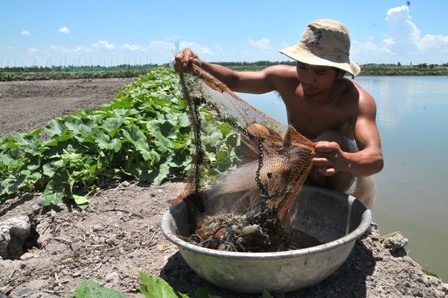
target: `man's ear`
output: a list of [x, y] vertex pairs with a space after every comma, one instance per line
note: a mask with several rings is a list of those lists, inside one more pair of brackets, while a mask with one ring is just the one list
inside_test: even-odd
[[344, 77], [346, 73], [345, 71], [341, 70], [339, 70], [338, 75], [338, 77], [339, 79]]

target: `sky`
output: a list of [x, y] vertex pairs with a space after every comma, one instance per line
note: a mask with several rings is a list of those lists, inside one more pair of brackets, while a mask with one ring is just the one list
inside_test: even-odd
[[1, 0], [0, 35], [0, 67], [41, 66], [111, 66], [123, 64], [139, 65], [168, 63], [179, 49], [190, 47], [201, 59], [214, 62], [288, 61], [287, 57], [279, 53], [280, 49], [296, 44], [308, 23], [316, 19], [327, 18], [338, 20], [349, 28], [351, 37], [351, 59], [362, 65], [368, 63], [389, 63], [406, 65], [423, 63], [434, 64], [448, 63], [448, 0], [338, 0], [303, 1], [291, 0], [234, 0], [218, 1], [208, 0], [170, 1], [132, 0]]

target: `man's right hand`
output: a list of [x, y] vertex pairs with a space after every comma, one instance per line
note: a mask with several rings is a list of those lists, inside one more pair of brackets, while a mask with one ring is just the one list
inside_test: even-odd
[[185, 48], [185, 49], [177, 54], [176, 55], [174, 59], [173, 64], [174, 70], [180, 73], [191, 72], [193, 71], [193, 63], [196, 64], [200, 64], [200, 60], [198, 56], [190, 49], [189, 48]]

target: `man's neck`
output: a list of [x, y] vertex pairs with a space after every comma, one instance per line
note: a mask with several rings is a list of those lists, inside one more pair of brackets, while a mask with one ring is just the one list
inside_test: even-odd
[[329, 89], [315, 94], [304, 94], [303, 98], [306, 102], [311, 103], [317, 105], [325, 105], [333, 101], [334, 97], [333, 93], [333, 89]]

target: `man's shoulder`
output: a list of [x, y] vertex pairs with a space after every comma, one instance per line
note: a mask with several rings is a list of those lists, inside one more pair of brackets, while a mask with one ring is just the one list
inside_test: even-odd
[[298, 79], [298, 75], [297, 72], [296, 67], [290, 65], [280, 64], [276, 64], [278, 65], [273, 65], [268, 67], [263, 70], [267, 75], [278, 78], [284, 79], [289, 78], [294, 79]]
[[347, 79], [346, 78], [346, 82], [344, 82], [341, 95], [341, 98], [350, 99], [347, 103], [352, 103], [359, 110], [372, 112], [370, 111], [375, 111], [376, 107], [375, 100], [371, 94], [367, 91], [357, 82], [353, 80]]
[[263, 71], [267, 72], [276, 73], [283, 73], [288, 72], [286, 73], [292, 72], [296, 72], [296, 67], [294, 66], [283, 64], [274, 64], [263, 69]]
[[348, 94], [360, 96], [362, 93], [367, 92], [361, 87], [363, 86], [359, 85], [356, 81], [346, 78], [344, 78], [339, 80], [338, 88], [340, 92], [346, 95], [350, 95]]

